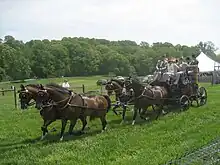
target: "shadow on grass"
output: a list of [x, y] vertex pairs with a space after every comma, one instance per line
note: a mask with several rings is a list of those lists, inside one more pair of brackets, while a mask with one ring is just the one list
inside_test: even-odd
[[[9, 143], [5, 144], [0, 144], [0, 153], [3, 153], [11, 149], [20, 149], [28, 147], [31, 145], [47, 145], [53, 143], [60, 143], [59, 139], [60, 135], [60, 131], [59, 129], [57, 133], [48, 133], [44, 140], [41, 141], [41, 136], [31, 139], [26, 139], [22, 141], [18, 142]], [[74, 135], [70, 135], [67, 133], [64, 134], [64, 137], [63, 142], [77, 140], [85, 138], [90, 136], [94, 136], [101, 133], [101, 128], [94, 130], [91, 131], [86, 128], [85, 134], [80, 134], [76, 132], [75, 131]], [[122, 119], [121, 115], [118, 115], [118, 118], [109, 121], [108, 120], [107, 131], [109, 131], [113, 129], [117, 129], [119, 128], [133, 126], [131, 125], [132, 121], [132, 115], [126, 116], [126, 120], [125, 123], [121, 124]], [[149, 113], [148, 116], [151, 119], [147, 120], [148, 121], [142, 119], [139, 117], [139, 113], [136, 119], [135, 125], [145, 125], [152, 126], [151, 121], [153, 121], [155, 120], [157, 115], [154, 113]], [[175, 107], [171, 106], [173, 107], [168, 107], [168, 111], [166, 108], [167, 113], [166, 116], [168, 114], [172, 112], [173, 113], [179, 113], [181, 112], [178, 107]], [[165, 116], [165, 115], [161, 115], [158, 119], [158, 121], [161, 117]], [[92, 129], [94, 128], [92, 127], [91, 127]], [[101, 127], [101, 122], [100, 125]], [[109, 129], [110, 127], [110, 130], [108, 130]]]
[[[35, 146], [44, 145], [48, 145], [52, 143], [60, 143], [59, 138], [60, 140], [60, 130], [58, 133], [52, 134], [48, 133], [44, 140], [40, 140], [41, 138], [41, 136], [34, 138], [26, 139], [22, 141], [11, 143], [4, 144], [0, 144], [0, 154], [8, 151], [9, 150], [17, 149], [21, 149], [29, 147], [34, 145]], [[83, 134], [79, 134], [78, 132], [75, 132], [74, 135], [70, 135], [67, 133], [64, 134], [64, 137], [63, 142], [69, 141], [82, 139], [87, 137], [89, 136], [93, 136], [97, 134], [101, 133], [101, 130], [92, 130], [94, 131], [89, 131]]]

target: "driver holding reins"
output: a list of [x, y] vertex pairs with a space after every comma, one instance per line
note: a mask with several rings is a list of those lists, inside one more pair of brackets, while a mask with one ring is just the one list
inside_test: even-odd
[[167, 70], [168, 60], [166, 56], [166, 54], [163, 55], [163, 60], [160, 60], [160, 59], [157, 61], [155, 75], [154, 73], [155, 77], [154, 75], [154, 81], [162, 78], [162, 74], [166, 72]]

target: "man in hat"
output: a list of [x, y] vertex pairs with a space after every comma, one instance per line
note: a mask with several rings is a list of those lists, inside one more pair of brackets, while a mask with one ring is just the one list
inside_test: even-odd
[[164, 55], [162, 60], [159, 59], [157, 62], [156, 66], [156, 70], [159, 71], [165, 71], [167, 68], [166, 69], [168, 61], [166, 57], [166, 55]]
[[70, 86], [67, 80], [65, 79], [63, 83], [62, 82], [62, 87], [69, 89], [70, 87]]
[[190, 57], [186, 57], [186, 63], [190, 65], [191, 61]]
[[178, 65], [179, 69], [178, 67], [178, 72], [176, 74], [176, 82], [175, 80], [174, 84], [178, 84], [180, 77], [185, 71], [186, 73], [186, 70], [189, 65], [188, 66], [187, 62], [184, 61], [182, 56], [179, 60]]
[[174, 62], [174, 59], [170, 59], [168, 62], [167, 68], [167, 72], [165, 73], [163, 77], [165, 81], [169, 80], [170, 77], [174, 77], [172, 78], [176, 77], [176, 74], [179, 68], [175, 62], [177, 61], [175, 60]]
[[195, 54], [193, 54], [192, 57], [192, 62], [191, 60], [190, 65], [198, 65], [199, 62], [198, 61], [196, 58]]
[[168, 58], [167, 60], [166, 55], [163, 55], [163, 59], [161, 61], [160, 58], [157, 62], [156, 67], [156, 71], [154, 75], [154, 80], [153, 81], [157, 80], [162, 78], [162, 74], [167, 71]]

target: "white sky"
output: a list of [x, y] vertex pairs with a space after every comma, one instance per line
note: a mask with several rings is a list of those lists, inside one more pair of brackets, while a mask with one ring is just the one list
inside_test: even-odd
[[25, 41], [33, 39], [60, 39], [63, 37], [73, 37], [77, 36], [88, 37], [103, 38], [111, 40], [133, 40], [138, 42], [142, 41], [146, 41], [150, 43], [155, 42], [170, 42], [174, 44], [181, 43], [179, 44], [193, 45], [197, 44], [201, 41], [212, 41], [218, 47], [220, 47], [220, 35], [217, 34], [220, 29], [220, 0], [107, 0], [22, 0], [0, 0], [0, 38], [6, 35], [13, 35], [17, 39]]

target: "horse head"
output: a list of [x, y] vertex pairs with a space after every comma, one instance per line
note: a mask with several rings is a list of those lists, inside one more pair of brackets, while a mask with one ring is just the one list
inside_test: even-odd
[[38, 91], [39, 86], [35, 84], [31, 84], [24, 86], [22, 83], [20, 86], [20, 90], [18, 90], [20, 102], [21, 107], [22, 111], [23, 109], [27, 109], [30, 104], [30, 102], [32, 99], [36, 99], [37, 89]]
[[72, 91], [65, 88], [59, 85], [54, 83], [49, 83], [51, 84], [46, 84], [44, 87], [41, 83], [37, 94], [36, 104], [36, 108], [41, 110], [42, 106], [50, 104], [51, 100], [56, 103], [57, 102], [61, 103], [69, 98], [73, 93]]
[[43, 105], [47, 104], [47, 102], [48, 102], [50, 98], [49, 94], [45, 88], [42, 84], [40, 84], [39, 89], [37, 93], [36, 102], [36, 108], [40, 110], [41, 109]]
[[110, 95], [114, 92], [113, 91], [116, 93], [119, 93], [122, 88], [122, 87], [118, 82], [113, 79], [111, 79], [107, 81], [105, 88], [107, 91], [109, 96]]
[[132, 76], [128, 77], [125, 81], [125, 86], [126, 90], [131, 92], [132, 94], [134, 91], [134, 95], [136, 93], [139, 93], [142, 89], [143, 91], [144, 87], [141, 83], [139, 79], [135, 77], [130, 77]]

